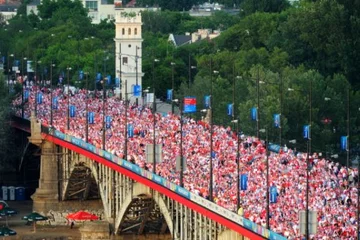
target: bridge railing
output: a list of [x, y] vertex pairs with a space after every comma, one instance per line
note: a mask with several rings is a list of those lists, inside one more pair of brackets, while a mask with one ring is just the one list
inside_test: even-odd
[[[216, 204], [185, 189], [160, 176], [155, 174], [116, 156], [104, 150], [96, 148], [94, 145], [87, 143], [85, 141], [63, 133], [53, 128], [42, 125], [41, 131], [43, 133], [67, 142], [99, 156], [128, 170], [159, 185], [168, 189], [186, 199], [191, 201], [204, 208], [213, 212], [265, 238], [273, 240], [286, 240], [287, 238], [281, 235], [267, 229], [249, 220], [244, 218], [233, 212]], [[15, 117], [15, 121], [23, 126], [30, 126], [29, 120]]]

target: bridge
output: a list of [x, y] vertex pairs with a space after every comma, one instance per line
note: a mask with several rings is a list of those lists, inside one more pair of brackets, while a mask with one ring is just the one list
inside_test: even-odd
[[219, 206], [169, 181], [164, 178], [92, 145], [80, 139], [65, 134], [53, 128], [41, 125], [32, 113], [30, 120], [17, 117], [13, 117], [11, 124], [15, 129], [28, 133], [28, 142], [35, 145], [41, 150], [41, 158], [39, 186], [33, 196], [33, 210], [45, 214], [51, 211], [60, 210], [62, 204], [77, 200], [85, 201], [100, 198], [104, 212], [104, 220], [108, 222], [114, 234], [125, 234], [130, 232], [138, 234], [149, 233], [156, 233], [161, 234], [170, 233], [173, 239], [220, 239], [242, 240], [249, 239], [287, 239], [282, 236], [250, 221], [225, 208]]

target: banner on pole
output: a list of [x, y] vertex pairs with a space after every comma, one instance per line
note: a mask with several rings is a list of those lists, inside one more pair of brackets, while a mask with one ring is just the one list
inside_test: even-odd
[[37, 100], [37, 104], [42, 104], [43, 96], [42, 92], [37, 93], [37, 97], [36, 95]]
[[308, 139], [308, 141], [311, 137], [310, 134], [311, 136], [310, 130], [311, 132], [310, 127], [310, 125], [304, 125], [303, 130], [303, 137], [304, 139]]
[[276, 128], [280, 128], [281, 127], [280, 122], [280, 114], [275, 114], [273, 115], [274, 121], [274, 127]]
[[189, 96], [184, 98], [184, 113], [192, 113], [196, 112], [196, 97], [191, 97]]
[[227, 115], [229, 116], [233, 116], [233, 105], [234, 107], [233, 103], [231, 103], [227, 105]]
[[52, 101], [52, 109], [57, 110], [58, 108], [58, 97], [54, 97]]
[[247, 190], [248, 177], [247, 174], [241, 174], [240, 181], [240, 187], [241, 189], [239, 190]]
[[71, 118], [75, 117], [76, 109], [76, 107], [72, 105], [70, 107], [70, 117], [73, 117]]
[[210, 104], [211, 106], [210, 101], [211, 96], [210, 95], [206, 95], [205, 97], [204, 95], [204, 107], [205, 109], [209, 109], [211, 107]]
[[94, 124], [95, 114], [94, 112], [89, 112], [88, 115], [88, 123], [90, 124]]
[[109, 129], [111, 128], [111, 116], [106, 116], [105, 121], [106, 128]]
[[167, 89], [167, 101], [172, 101], [173, 99], [173, 90], [171, 89]]
[[341, 136], [340, 140], [341, 146], [341, 150], [346, 151], [348, 151], [348, 137], [346, 136]]
[[139, 85], [133, 85], [133, 96], [136, 97], [141, 97], [141, 86]]
[[253, 121], [257, 121], [258, 120], [258, 116], [257, 109], [258, 108], [254, 107], [252, 108], [251, 109], [251, 120]]

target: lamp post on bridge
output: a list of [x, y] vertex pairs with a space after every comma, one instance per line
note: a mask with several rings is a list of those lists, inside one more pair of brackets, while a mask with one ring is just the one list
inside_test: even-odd
[[152, 110], [153, 118], [153, 173], [157, 174], [156, 173], [156, 136], [155, 132], [156, 128], [156, 103], [155, 86], [156, 81], [155, 76], [155, 63], [160, 61], [158, 60], [160, 59], [153, 59], [153, 63], [152, 67], [153, 73], [153, 106]]
[[181, 101], [178, 100], [180, 99], [176, 99], [172, 100], [174, 103], [178, 103], [179, 104], [180, 120], [180, 165], [180, 186], [183, 187], [184, 187], [184, 182], [183, 178], [184, 170], [183, 150], [183, 111]]
[[265, 133], [266, 133], [266, 145], [265, 143], [266, 151], [266, 228], [269, 229], [270, 229], [270, 221], [269, 223], [270, 215], [270, 197], [269, 199], [270, 194], [269, 187], [270, 189], [269, 178], [269, 149], [268, 134], [268, 130], [266, 127], [265, 129], [261, 129], [258, 131]]
[[88, 72], [84, 72], [86, 79], [86, 100], [85, 98], [86, 104], [86, 126], [85, 139], [86, 143], [88, 143], [88, 139], [89, 123], [89, 111], [88, 106], [89, 102], [88, 85], [88, 80], [89, 74]]
[[50, 103], [51, 101], [50, 106], [50, 126], [54, 125], [53, 124], [53, 110], [54, 106], [53, 105], [53, 67], [55, 67], [55, 63], [54, 65], [51, 61], [50, 70]]
[[[308, 240], [310, 239], [309, 224], [309, 188], [310, 190], [309, 183], [309, 178], [310, 164], [311, 144], [311, 134], [312, 114], [312, 77], [310, 80], [309, 87], [309, 91], [308, 95], [309, 99], [309, 123], [307, 131], [304, 126], [304, 136], [303, 136], [307, 141], [307, 147], [306, 168], [306, 200], [305, 219], [305, 225], [306, 223], [305, 230], [305, 238]], [[294, 91], [294, 89], [288, 87], [288, 91]], [[306, 135], [305, 133], [306, 130]]]
[[[174, 84], [175, 86], [174, 79], [174, 68], [176, 64], [175, 62], [171, 62], [170, 65], [171, 63], [172, 71], [172, 95], [174, 95]], [[172, 114], [174, 114], [174, 103], [172, 100], [171, 104]]]
[[124, 159], [127, 160], [127, 154], [128, 132], [127, 120], [128, 108], [128, 95], [127, 88], [128, 90], [127, 85], [127, 80], [124, 81], [125, 93], [125, 124], [124, 122], [125, 128], [125, 140], [124, 155]]
[[210, 59], [210, 92], [209, 107], [210, 108], [201, 110], [202, 112], [206, 112], [209, 114], [210, 132], [210, 145], [209, 164], [210, 175], [209, 178], [209, 200], [213, 202], [213, 104], [212, 106], [213, 98], [213, 74], [219, 74], [219, 71], [215, 70], [212, 70], [212, 59]]
[[70, 73], [69, 72], [73, 69], [70, 67], [65, 68], [67, 69], [67, 130], [71, 129], [70, 128], [70, 77]]
[[23, 119], [24, 117], [24, 103], [25, 105], [24, 98], [24, 84], [26, 87], [24, 80], [24, 61], [28, 60], [27, 59], [25, 56], [23, 59], [22, 57], [22, 64], [21, 75], [22, 83], [21, 81], [22, 93], [22, 100], [21, 113]]
[[235, 119], [231, 121], [232, 123], [236, 124], [237, 142], [237, 151], [236, 155], [237, 171], [237, 208], [236, 210], [238, 211], [240, 207], [241, 203], [240, 188], [240, 141], [239, 124], [239, 120], [237, 119]]

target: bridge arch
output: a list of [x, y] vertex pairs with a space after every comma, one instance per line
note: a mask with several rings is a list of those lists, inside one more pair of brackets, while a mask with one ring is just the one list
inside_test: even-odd
[[134, 199], [138, 197], [146, 197], [153, 200], [155, 204], [157, 204], [162, 215], [171, 233], [172, 234], [173, 234], [172, 229], [173, 231], [173, 223], [170, 212], [164, 200], [158, 192], [152, 190], [148, 187], [139, 183], [135, 182], [133, 185], [131, 194], [128, 195], [122, 203], [121, 208], [119, 209], [115, 223], [115, 233], [118, 233], [122, 224], [124, 221], [127, 213]]

